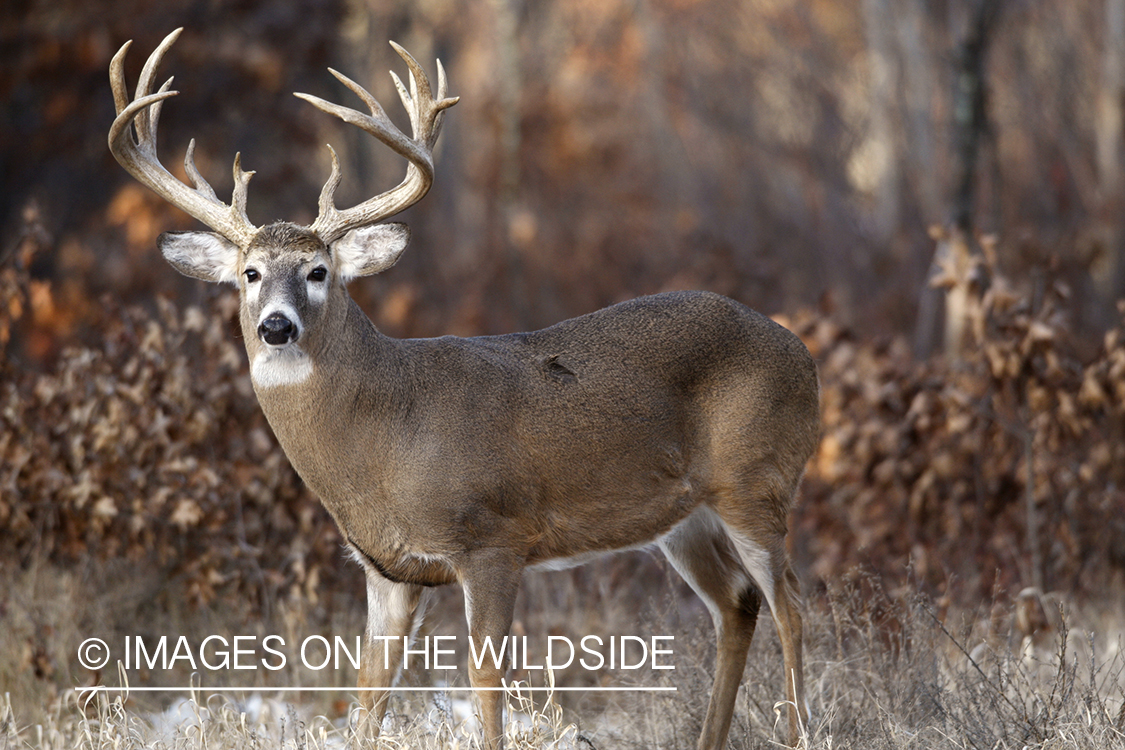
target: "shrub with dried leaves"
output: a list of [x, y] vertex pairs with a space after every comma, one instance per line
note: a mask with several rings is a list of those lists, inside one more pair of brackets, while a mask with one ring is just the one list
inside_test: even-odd
[[824, 428], [821, 445], [811, 465], [797, 521], [814, 577], [829, 582], [860, 565], [879, 571], [893, 583], [915, 582], [970, 602], [999, 588], [1013, 593], [1028, 585], [1094, 594], [1125, 570], [1125, 319], [1105, 334], [1103, 345], [1092, 361], [1082, 362], [1072, 349], [1063, 304], [1069, 291], [1058, 283], [1041, 295], [1016, 293], [1012, 284], [990, 268], [991, 284], [974, 306], [968, 327], [971, 343], [957, 363], [941, 358], [913, 361], [903, 340], [882, 345], [856, 341], [833, 320], [806, 314], [787, 322], [802, 336], [820, 363]]
[[[238, 299], [228, 293], [207, 308], [191, 307], [181, 310], [166, 300], [157, 300], [157, 313], [104, 301], [93, 342], [63, 350], [49, 373], [38, 373], [19, 367], [6, 357], [0, 364], [0, 523], [6, 542], [1, 565], [33, 559], [76, 560], [120, 557], [159, 564], [183, 581], [191, 600], [208, 602], [221, 592], [254, 598], [289, 593], [314, 599], [325, 560], [339, 559], [339, 541], [334, 527], [289, 466], [256, 407], [241, 351], [232, 332]], [[20, 323], [36, 282], [29, 277], [27, 261], [7, 265], [0, 274], [0, 348]]]

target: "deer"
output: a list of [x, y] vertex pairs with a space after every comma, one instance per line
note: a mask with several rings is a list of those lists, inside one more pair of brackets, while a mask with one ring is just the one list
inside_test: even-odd
[[[395, 339], [381, 333], [348, 293], [348, 282], [391, 269], [408, 245], [407, 226], [385, 220], [421, 200], [434, 180], [433, 152], [445, 111], [454, 104], [440, 60], [436, 95], [422, 65], [392, 41], [410, 72], [407, 86], [391, 72], [413, 132], [403, 133], [369, 92], [340, 72], [328, 70], [365, 104], [370, 114], [298, 92], [298, 97], [375, 137], [409, 163], [400, 185], [344, 210], [333, 199], [342, 174], [335, 150], [315, 221], [307, 226], [281, 221], [257, 228], [245, 212], [249, 173], [234, 156], [232, 202], [222, 202], [194, 165], [194, 138], [187, 146], [184, 167], [191, 186], [169, 173], [157, 157], [157, 123], [173, 79], [152, 90], [157, 69], [182, 29], [176, 29], [151, 52], [130, 101], [123, 73], [128, 41], [111, 60], [110, 79], [117, 114], [108, 134], [110, 152], [131, 176], [211, 230], [163, 232], [156, 242], [167, 262], [188, 277], [238, 286], [240, 324], [256, 399], [289, 462], [335, 520], [349, 553], [364, 568], [368, 612], [358, 679], [357, 738], [378, 735], [404, 647], [419, 628], [429, 594], [437, 586], [456, 583], [462, 588], [469, 636], [478, 644], [508, 636], [523, 570], [566, 567], [614, 551], [657, 546], [705, 604], [713, 621], [717, 646], [712, 690], [698, 742], [699, 749], [724, 748], [762, 601], [767, 603], [781, 643], [790, 745], [795, 745], [808, 714], [804, 699], [800, 584], [787, 553], [788, 515], [819, 434], [819, 384], [815, 362], [798, 337], [781, 325], [733, 300], [710, 292], [671, 292], [636, 298], [532, 332], [485, 336]], [[503, 747], [503, 670], [487, 659], [468, 668], [486, 748]]]

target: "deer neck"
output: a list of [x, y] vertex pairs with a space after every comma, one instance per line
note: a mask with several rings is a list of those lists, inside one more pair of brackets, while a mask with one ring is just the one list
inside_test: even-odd
[[[398, 341], [381, 334], [353, 300], [345, 296], [344, 303], [330, 313], [337, 318], [324, 321], [323, 335], [312, 335], [300, 355], [299, 376], [288, 382], [270, 382], [265, 378], [254, 378], [254, 389], [265, 416], [294, 469], [317, 494], [337, 519], [342, 521], [340, 504], [359, 487], [344, 487], [340, 481], [342, 475], [366, 487], [378, 485], [377, 462], [370, 461], [390, 439], [386, 425], [409, 406], [409, 389], [404, 386]], [[251, 363], [262, 347], [253, 331], [244, 330]], [[354, 451], [357, 445], [365, 446], [361, 452]]]

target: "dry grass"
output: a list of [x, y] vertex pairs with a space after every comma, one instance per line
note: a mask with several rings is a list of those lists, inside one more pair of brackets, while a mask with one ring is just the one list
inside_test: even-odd
[[[65, 694], [51, 709], [40, 724], [24, 725], [18, 721], [10, 692], [0, 697], [0, 747], [46, 750], [134, 750], [142, 748], [189, 750], [213, 748], [288, 748], [314, 750], [352, 747], [355, 725], [312, 713], [308, 707], [264, 699], [257, 693], [242, 701], [201, 691], [174, 702], [164, 712], [149, 715], [129, 708], [129, 698], [102, 692], [90, 695]], [[447, 696], [441, 695], [411, 720], [395, 714], [388, 718], [385, 731], [375, 745], [381, 750], [457, 750], [481, 746], [473, 718], [458, 718]], [[527, 695], [515, 691], [509, 699], [509, 720], [505, 735], [508, 748], [565, 748], [585, 746], [575, 724], [565, 722], [562, 708], [549, 697], [539, 705]]]
[[[867, 581], [813, 598], [808, 607], [806, 635], [808, 698], [812, 715], [803, 743], [804, 749], [924, 750], [928, 748], [1074, 750], [1125, 748], [1125, 677], [1120, 604], [1106, 603], [1101, 611], [1042, 598], [1045, 616], [1033, 632], [1021, 636], [1021, 601], [998, 596], [990, 609], [978, 613], [939, 614], [922, 598], [894, 598]], [[12, 646], [26, 635], [27, 622], [72, 620], [72, 628], [54, 630], [61, 662], [92, 616], [106, 617], [107, 601], [89, 600], [67, 614], [63, 602], [73, 602], [74, 577], [40, 569], [34, 581], [13, 577], [3, 599], [10, 608], [22, 602], [14, 588], [34, 586], [36, 602], [54, 602], [57, 610], [13, 616], [4, 632], [0, 746], [41, 750], [61, 748], [334, 748], [349, 745], [350, 690], [314, 696], [271, 693], [267, 685], [238, 694], [181, 696], [170, 708], [145, 697], [100, 694], [84, 702], [65, 683], [76, 684], [75, 674], [50, 681], [20, 675]], [[709, 693], [713, 648], [710, 622], [670, 574], [641, 570], [652, 592], [646, 605], [588, 610], [566, 601], [592, 575], [610, 575], [610, 563], [591, 571], [530, 577], [518, 625], [531, 635], [551, 629], [597, 626], [602, 633], [667, 632], [675, 633], [675, 671], [637, 674], [635, 684], [675, 686], [676, 693], [569, 693], [510, 698], [509, 748], [693, 748]], [[740, 694], [729, 746], [736, 749], [775, 749], [783, 732], [781, 657], [771, 621], [762, 618]], [[473, 748], [479, 744], [465, 693], [401, 693], [394, 697], [380, 748]], [[328, 623], [307, 612], [296, 626], [274, 621], [275, 628], [299, 627], [315, 633], [353, 627], [363, 616], [357, 611]], [[455, 590], [441, 600], [431, 618], [438, 629], [456, 617]], [[269, 680], [274, 685], [314, 682], [318, 675], [292, 671]], [[181, 613], [153, 625], [191, 632], [191, 620]], [[606, 684], [629, 685], [623, 673], [600, 674]], [[117, 593], [117, 608], [144, 598]], [[100, 679], [108, 685], [129, 681], [128, 674]], [[200, 618], [209, 628], [218, 625], [215, 612]], [[464, 683], [463, 669], [453, 681]]]

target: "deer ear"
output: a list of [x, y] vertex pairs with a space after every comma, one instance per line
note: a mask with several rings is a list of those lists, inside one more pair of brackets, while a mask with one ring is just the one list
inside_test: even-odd
[[237, 283], [238, 277], [239, 247], [217, 233], [194, 231], [192, 232], [164, 232], [158, 238], [157, 245], [168, 262], [181, 273], [187, 276], [211, 282]]
[[337, 272], [344, 281], [360, 276], [366, 276], [379, 273], [393, 266], [407, 246], [410, 235], [407, 225], [400, 223], [386, 223], [366, 226], [352, 230], [331, 245], [331, 251], [337, 267]]

